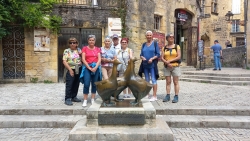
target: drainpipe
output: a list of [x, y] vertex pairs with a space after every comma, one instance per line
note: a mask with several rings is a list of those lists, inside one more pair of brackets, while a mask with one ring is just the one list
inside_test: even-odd
[[244, 31], [245, 45], [246, 51], [245, 56], [246, 54], [245, 61], [245, 68], [249, 67], [248, 66], [248, 56], [247, 51], [248, 53], [247, 41], [247, 37], [250, 35], [247, 35], [247, 24], [248, 18], [247, 20], [248, 12], [248, 0], [244, 0], [244, 6], [245, 4], [244, 9], [244, 23], [245, 21], [244, 25], [245, 23], [244, 27]]

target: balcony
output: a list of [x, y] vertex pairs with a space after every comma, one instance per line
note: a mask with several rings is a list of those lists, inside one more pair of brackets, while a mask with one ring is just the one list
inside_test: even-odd
[[59, 5], [68, 6], [76, 6], [91, 7], [99, 7], [103, 8], [110, 7], [120, 7], [120, 0], [57, 0], [59, 4]]

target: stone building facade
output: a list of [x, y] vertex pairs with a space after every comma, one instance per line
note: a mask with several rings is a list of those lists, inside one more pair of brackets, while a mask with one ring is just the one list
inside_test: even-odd
[[[202, 14], [209, 14], [212, 16], [209, 18], [201, 18], [200, 23], [200, 38], [205, 41], [204, 42], [205, 50], [205, 54], [208, 58], [206, 64], [211, 65], [212, 65], [211, 59], [213, 58], [213, 55], [211, 51], [210, 52], [210, 47], [214, 44], [214, 40], [218, 40], [222, 47], [226, 48], [225, 42], [226, 43], [228, 39], [232, 45], [232, 47], [240, 46], [244, 46], [245, 41], [244, 32], [244, 14], [245, 16], [244, 9], [244, 0], [201, 0]], [[230, 17], [230, 21], [229, 19], [228, 21], [225, 15], [230, 11], [234, 14], [233, 17]]]

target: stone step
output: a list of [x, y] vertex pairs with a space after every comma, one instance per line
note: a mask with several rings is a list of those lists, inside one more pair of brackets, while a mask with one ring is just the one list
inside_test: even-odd
[[250, 70], [249, 73], [236, 73], [238, 72], [231, 73], [233, 72], [229, 73], [226, 73], [222, 71], [212, 72], [214, 73], [210, 72], [196, 71], [189, 71], [187, 72], [183, 72], [182, 75], [197, 75], [201, 76], [199, 75], [206, 76], [212, 76], [227, 77], [250, 77]]
[[185, 78], [181, 78], [178, 80], [182, 81], [191, 82], [208, 83], [215, 84], [227, 85], [231, 85], [244, 86], [250, 85], [250, 81], [224, 81], [216, 80], [200, 79]]
[[15, 115], [0, 115], [0, 128], [73, 128], [77, 122], [78, 121], [84, 118], [86, 118], [86, 116], [76, 115], [67, 116], [57, 115]]
[[154, 106], [156, 110], [156, 115], [196, 115], [215, 116], [250, 116], [250, 107], [248, 106], [177, 106], [179, 107], [173, 106], [160, 106], [154, 105]]
[[87, 107], [83, 108], [82, 106], [70, 106], [62, 105], [60, 106], [1, 106], [0, 113], [0, 115], [86, 115], [86, 110], [89, 108]]
[[217, 77], [219, 76], [215, 76], [199, 75], [181, 75], [180, 79], [181, 78], [185, 78], [196, 79], [204, 79], [213, 80], [228, 81], [250, 81], [250, 77], [239, 77], [225, 76]]
[[156, 117], [161, 118], [165, 121], [166, 121], [169, 126], [169, 127], [180, 128], [235, 128], [246, 129], [250, 129], [250, 116], [197, 116], [191, 115], [193, 116], [185, 115], [165, 115], [163, 116], [158, 116]]

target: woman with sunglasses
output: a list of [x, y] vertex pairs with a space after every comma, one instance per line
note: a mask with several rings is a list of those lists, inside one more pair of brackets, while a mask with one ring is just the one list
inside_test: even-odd
[[164, 97], [163, 102], [167, 102], [170, 101], [171, 80], [171, 75], [173, 78], [173, 80], [175, 93], [174, 100], [173, 98], [172, 103], [176, 103], [178, 102], [179, 86], [179, 77], [181, 74], [179, 65], [179, 61], [181, 57], [181, 55], [180, 46], [175, 44], [174, 43], [174, 35], [171, 33], [166, 36], [166, 39], [168, 43], [162, 50], [162, 60], [164, 63], [165, 68], [164, 69], [164, 74], [166, 78], [166, 88], [167, 94], [165, 98]]
[[[129, 39], [127, 38], [122, 38], [120, 42], [121, 42], [121, 48], [118, 52], [117, 55], [117, 59], [122, 63], [120, 64], [119, 64], [117, 69], [119, 74], [119, 77], [123, 75], [128, 65], [128, 62], [130, 58], [133, 58], [133, 53], [132, 49], [128, 48], [128, 43]], [[122, 97], [126, 98], [130, 98], [131, 94], [131, 90], [128, 88], [123, 91], [124, 96]]]
[[111, 48], [111, 44], [112, 40], [110, 37], [106, 37], [104, 41], [105, 46], [103, 47], [101, 47], [101, 59], [102, 73], [103, 79], [107, 79], [111, 76], [112, 72], [113, 63], [116, 58], [116, 50], [113, 48]]
[[86, 107], [87, 105], [87, 101], [89, 92], [90, 84], [91, 82], [91, 102], [93, 105], [96, 93], [96, 87], [95, 82], [100, 81], [102, 76], [101, 75], [101, 69], [100, 65], [101, 61], [100, 48], [96, 47], [95, 44], [96, 39], [95, 35], [89, 35], [87, 39], [88, 43], [88, 46], [83, 47], [82, 50], [82, 61], [84, 64], [84, 65], [80, 78], [82, 81], [84, 85], [83, 92], [84, 98], [83, 105], [81, 106]]
[[76, 97], [78, 92], [79, 84], [79, 75], [81, 71], [81, 64], [82, 66], [81, 59], [81, 51], [78, 47], [77, 49], [78, 43], [78, 42], [76, 38], [71, 38], [68, 40], [69, 46], [69, 48], [64, 50], [63, 57], [63, 63], [66, 69], [66, 78], [65, 99], [65, 104], [68, 105], [73, 105], [72, 101], [75, 102], [81, 102], [81, 100]]

